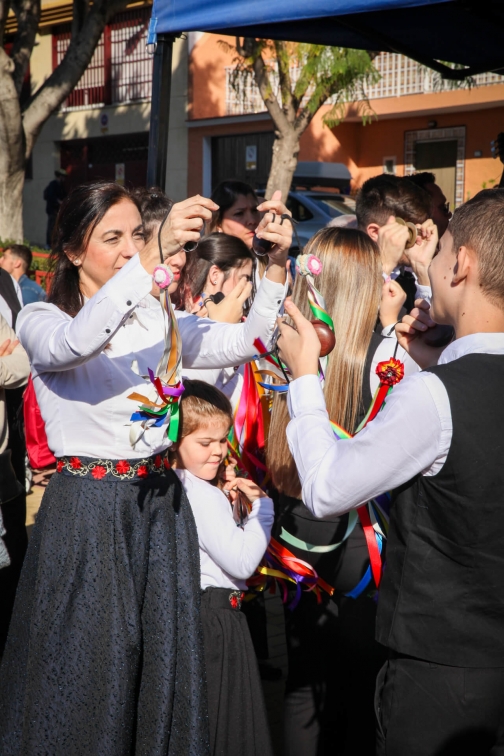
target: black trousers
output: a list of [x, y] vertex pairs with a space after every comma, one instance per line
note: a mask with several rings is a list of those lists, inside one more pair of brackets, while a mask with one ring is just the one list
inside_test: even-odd
[[378, 726], [377, 743], [377, 756], [461, 756], [465, 754], [472, 756], [504, 756], [504, 668], [471, 668], [451, 667], [399, 655], [391, 655], [378, 674], [375, 701]]
[[303, 593], [300, 603], [293, 611], [285, 608], [287, 652], [289, 669], [284, 702], [284, 732], [285, 756], [373, 756], [375, 749], [375, 721], [373, 703], [376, 676], [385, 658], [386, 650], [374, 640], [376, 605], [372, 599], [362, 596], [357, 599], [339, 597], [336, 601], [325, 596], [319, 605], [313, 593]]

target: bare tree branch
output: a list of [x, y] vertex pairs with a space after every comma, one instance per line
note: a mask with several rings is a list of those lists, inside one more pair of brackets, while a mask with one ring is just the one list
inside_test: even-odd
[[40, 19], [41, 4], [40, 0], [11, 0], [13, 10], [16, 16], [18, 28], [12, 52], [12, 56], [15, 66], [13, 78], [17, 93], [20, 95], [23, 83], [28, 67], [35, 40]]
[[289, 120], [293, 121], [296, 115], [298, 104], [292, 93], [292, 85], [290, 73], [290, 58], [288, 52], [286, 42], [276, 41], [274, 42], [278, 67], [280, 90], [283, 110]]
[[106, 24], [111, 17], [126, 7], [128, 0], [117, 0], [113, 3], [102, 0], [102, 2], [95, 2], [90, 8], [85, 18], [80, 31], [72, 38], [64, 59], [32, 97], [25, 110], [23, 121], [26, 138], [26, 158], [30, 155], [35, 141], [45, 121], [64, 101], [78, 82], [90, 62], [97, 44]]

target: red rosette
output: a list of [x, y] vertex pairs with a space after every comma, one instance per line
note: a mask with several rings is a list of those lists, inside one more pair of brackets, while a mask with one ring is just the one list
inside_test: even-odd
[[64, 467], [64, 463], [63, 460], [58, 460], [57, 465], [57, 472], [60, 473]]
[[148, 467], [145, 465], [140, 465], [137, 469], [137, 474], [138, 476], [143, 478], [148, 476]]
[[130, 464], [125, 460], [122, 460], [116, 463], [116, 472], [119, 474], [125, 474], [129, 472], [130, 468]]
[[401, 361], [391, 357], [390, 359], [379, 363], [376, 368], [376, 373], [379, 378], [380, 384], [388, 386], [393, 386], [402, 380], [404, 376], [404, 365]]
[[97, 480], [101, 480], [106, 475], [107, 471], [105, 467], [98, 465], [91, 470], [91, 474], [94, 479]]
[[69, 462], [69, 463], [72, 468], [72, 469], [77, 470], [81, 469], [82, 465], [82, 464], [81, 460], [77, 457], [72, 457]]

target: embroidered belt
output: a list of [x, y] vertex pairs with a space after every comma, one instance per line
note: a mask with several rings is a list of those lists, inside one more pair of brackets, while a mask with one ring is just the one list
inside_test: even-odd
[[229, 601], [232, 609], [240, 610], [244, 596], [244, 592], [240, 591], [232, 591], [229, 595]]
[[122, 460], [113, 460], [97, 459], [86, 457], [58, 457], [56, 470], [59, 474], [63, 472], [82, 478], [91, 478], [95, 480], [112, 479], [128, 480], [143, 479], [152, 474], [161, 474], [170, 469], [170, 464], [168, 458], [168, 450], [160, 454], [144, 459]]

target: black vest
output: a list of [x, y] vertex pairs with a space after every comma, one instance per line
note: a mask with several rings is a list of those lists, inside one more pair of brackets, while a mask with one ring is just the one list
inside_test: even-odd
[[449, 398], [453, 424], [453, 437], [446, 462], [438, 474], [430, 477], [420, 475], [393, 492], [386, 565], [379, 600], [377, 620], [377, 641], [398, 652], [437, 663], [463, 667], [504, 667], [504, 526], [504, 355], [472, 354], [430, 370], [444, 383]]

